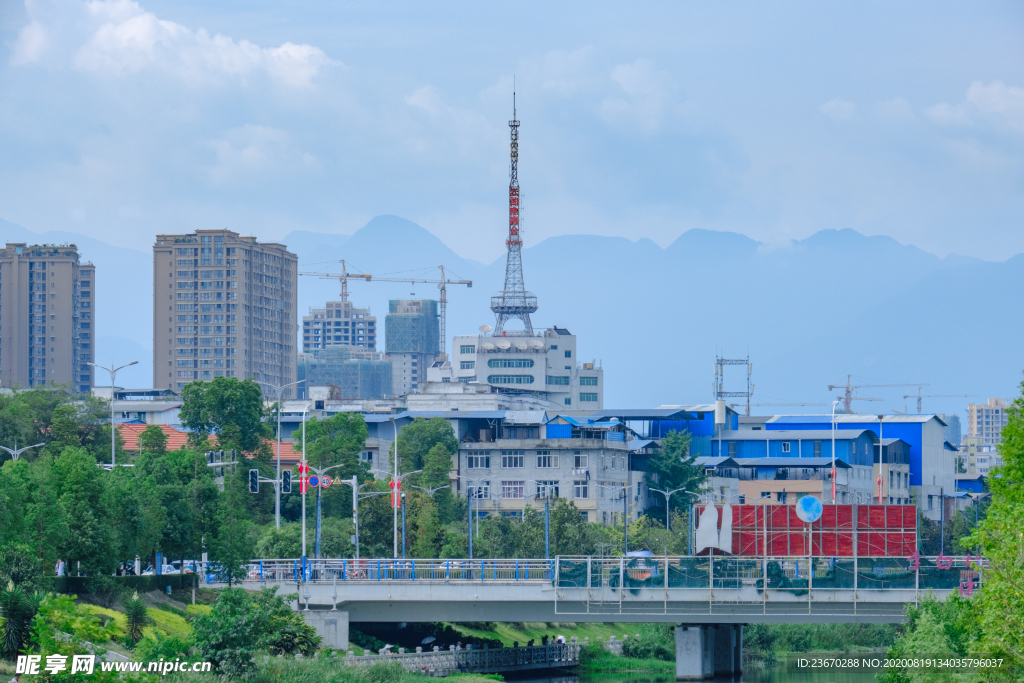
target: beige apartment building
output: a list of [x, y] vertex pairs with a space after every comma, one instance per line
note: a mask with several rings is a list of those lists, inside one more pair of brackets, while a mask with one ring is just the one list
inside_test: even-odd
[[[296, 381], [297, 367], [297, 257], [282, 244], [257, 242], [255, 237], [242, 236], [229, 230], [198, 230], [193, 233], [157, 236], [154, 247], [154, 387], [180, 391], [188, 382], [222, 377], [252, 378], [262, 385], [265, 396], [277, 398], [276, 388]], [[284, 391], [284, 398], [296, 396], [294, 385]]]
[[1000, 444], [1002, 427], [1007, 424], [1008, 416], [1006, 411], [1009, 406], [1007, 401], [1001, 398], [991, 398], [985, 403], [968, 403], [968, 437], [979, 437], [981, 446], [994, 446]]
[[95, 326], [95, 267], [89, 262], [81, 263], [76, 245], [29, 245], [25, 243], [8, 243], [0, 253], [0, 383], [4, 388], [66, 385], [76, 392], [90, 392], [94, 382], [93, 368], [86, 363], [94, 360]]

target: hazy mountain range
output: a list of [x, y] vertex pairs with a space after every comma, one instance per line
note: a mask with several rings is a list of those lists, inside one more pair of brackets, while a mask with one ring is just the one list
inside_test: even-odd
[[[829, 402], [826, 385], [845, 382], [848, 372], [861, 384], [926, 382], [925, 394], [976, 394], [980, 397], [1016, 395], [1024, 364], [1024, 318], [1014, 296], [1024, 290], [1024, 254], [1000, 263], [951, 255], [943, 259], [885, 237], [867, 237], [851, 230], [825, 230], [782, 247], [769, 247], [739, 234], [690, 229], [665, 249], [648, 240], [571, 235], [548, 239], [523, 251], [526, 286], [539, 297], [540, 309], [533, 319], [535, 329], [557, 324], [579, 335], [579, 359], [604, 362], [607, 407], [646, 407], [711, 401], [712, 367], [716, 352], [754, 360], [755, 403]], [[295, 231], [282, 240], [300, 258], [300, 271], [338, 271], [343, 257], [351, 270], [389, 277], [437, 278], [442, 263], [453, 277], [473, 280], [473, 288], [449, 287], [448, 335], [473, 334], [481, 324], [494, 324], [488, 298], [503, 285], [505, 258], [486, 264], [464, 259], [425, 229], [397, 216], [379, 216], [351, 236]], [[118, 383], [151, 386], [152, 254], [116, 247], [82, 235], [59, 232], [36, 234], [20, 226], [0, 220], [5, 241], [74, 242], [97, 265], [99, 362], [140, 360]], [[436, 298], [435, 284], [350, 283], [350, 298], [358, 305], [368, 305], [383, 321], [389, 298]], [[866, 388], [857, 393], [885, 401], [854, 404], [867, 412], [915, 409], [911, 388]], [[299, 283], [300, 312], [338, 298], [338, 281], [302, 276]], [[964, 413], [969, 398], [926, 398], [924, 411]], [[826, 412], [826, 406], [759, 406], [754, 413]], [[738, 369], [726, 382], [739, 390], [744, 379]]]

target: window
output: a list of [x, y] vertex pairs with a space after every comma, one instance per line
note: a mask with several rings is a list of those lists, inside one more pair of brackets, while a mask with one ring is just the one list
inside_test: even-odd
[[512, 358], [510, 359], [489, 359], [487, 363], [489, 368], [532, 368], [534, 365], [534, 361], [530, 359], [520, 359]]
[[785, 453], [789, 453], [791, 449], [791, 447], [790, 449], [791, 443], [789, 442], [782, 442], [782, 452]]
[[488, 383], [493, 384], [532, 384], [534, 381], [534, 377], [530, 375], [490, 375], [487, 379]]
[[546, 383], [550, 385], [558, 385], [569, 386], [569, 376], [550, 376], [550, 375], [546, 377]]
[[598, 377], [580, 377], [580, 386], [598, 386]]
[[470, 497], [481, 499], [489, 497], [489, 481], [479, 481], [475, 487], [470, 486], [468, 490]]
[[536, 495], [539, 497], [552, 497], [556, 498], [559, 497], [559, 481], [536, 481]]
[[521, 450], [501, 450], [501, 468], [521, 468], [525, 467], [525, 451]]
[[889, 473], [889, 486], [891, 490], [894, 486], [894, 477], [895, 473], [891, 470]]
[[581, 392], [579, 397], [580, 402], [598, 402], [598, 397], [597, 393], [587, 393]]
[[822, 451], [822, 442], [819, 440], [814, 440], [814, 457], [821, 457]]
[[573, 492], [574, 498], [581, 499], [585, 499], [589, 497], [589, 482], [585, 480], [578, 480], [573, 482]]
[[766, 491], [762, 491], [761, 493], [760, 491], [760, 497], [763, 498], [771, 498], [771, 493]]
[[558, 455], [551, 455], [550, 451], [546, 450], [537, 450], [537, 468], [558, 468]]
[[567, 350], [563, 353], [566, 358], [570, 358], [572, 357], [572, 353], [571, 350]]
[[564, 400], [564, 404], [567, 405], [571, 405], [571, 398], [565, 398]]
[[729, 441], [728, 444], [728, 457], [732, 458], [736, 458], [736, 450], [737, 450], [735, 441]]
[[575, 451], [574, 456], [574, 469], [586, 469], [588, 466], [588, 455], [584, 454], [580, 451]]
[[475, 354], [476, 350], [475, 345], [460, 345], [460, 354]]
[[519, 499], [524, 498], [524, 481], [502, 481], [502, 498]]
[[776, 501], [782, 504], [786, 504], [787, 500], [787, 492], [784, 491], [776, 493]]
[[471, 369], [475, 369], [475, 361], [460, 361], [460, 369], [465, 370]]
[[490, 462], [489, 455], [471, 455], [467, 457], [467, 467], [470, 469], [490, 469]]

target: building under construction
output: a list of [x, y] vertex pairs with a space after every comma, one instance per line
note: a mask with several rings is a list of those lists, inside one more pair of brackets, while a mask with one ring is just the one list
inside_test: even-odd
[[389, 312], [385, 320], [385, 349], [393, 368], [392, 388], [396, 395], [405, 395], [416, 392], [419, 388], [419, 382], [427, 380], [427, 369], [442, 351], [439, 344], [440, 334], [438, 301], [428, 299], [416, 300], [401, 299], [389, 301]]
[[368, 399], [389, 397], [392, 393], [392, 366], [390, 362], [380, 360], [378, 354], [355, 351], [349, 346], [337, 345], [298, 355], [298, 380], [307, 380], [300, 385], [300, 398], [308, 397], [311, 387], [329, 387], [331, 399]]

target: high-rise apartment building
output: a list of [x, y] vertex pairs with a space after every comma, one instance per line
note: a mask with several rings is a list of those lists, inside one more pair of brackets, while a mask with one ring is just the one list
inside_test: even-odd
[[376, 318], [370, 314], [370, 308], [355, 308], [352, 303], [347, 301], [327, 302], [325, 308], [311, 309], [309, 315], [303, 316], [302, 349], [304, 353], [311, 353], [321, 349], [337, 346], [349, 347], [353, 351], [375, 351], [377, 347]]
[[[279, 243], [261, 243], [228, 230], [198, 230], [190, 234], [158, 235], [154, 246], [154, 387], [166, 387], [179, 392], [188, 382], [221, 376], [253, 379], [261, 384], [266, 395], [277, 398], [276, 388], [296, 381], [297, 257]], [[295, 395], [295, 387], [290, 387], [282, 394], [286, 399]]]
[[91, 392], [94, 376], [92, 366], [85, 364], [94, 360], [95, 326], [95, 267], [89, 262], [81, 263], [76, 245], [30, 245], [23, 243], [9, 243], [0, 255], [0, 386], [26, 388], [64, 384], [79, 392]]
[[985, 403], [968, 403], [968, 437], [980, 437], [982, 446], [990, 446], [999, 445], [1001, 438], [1001, 429], [1007, 424], [1006, 401], [1000, 398], [991, 398]]
[[418, 392], [420, 382], [427, 382], [427, 370], [440, 353], [438, 301], [432, 300], [391, 300], [385, 322], [386, 333], [385, 344], [386, 353], [392, 364], [392, 390], [395, 395], [405, 395]]

